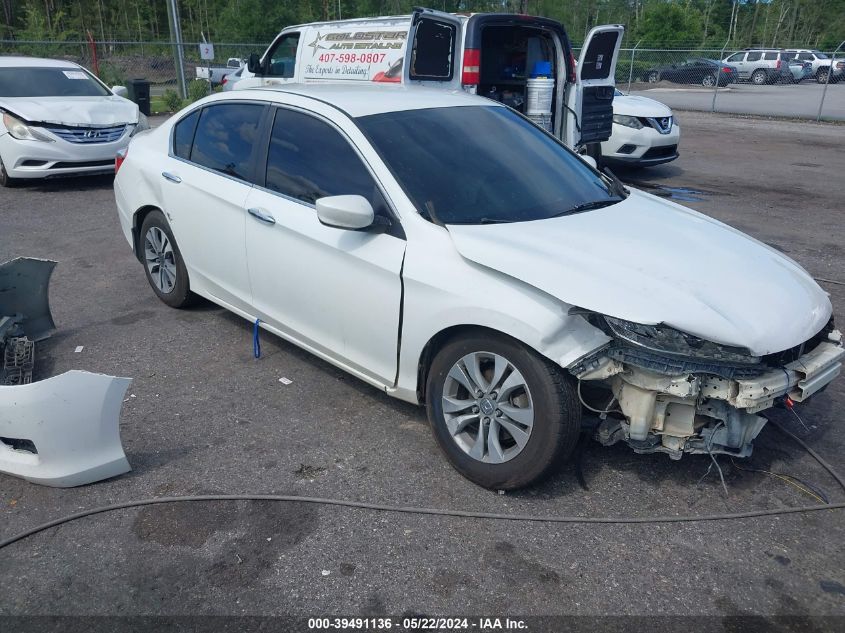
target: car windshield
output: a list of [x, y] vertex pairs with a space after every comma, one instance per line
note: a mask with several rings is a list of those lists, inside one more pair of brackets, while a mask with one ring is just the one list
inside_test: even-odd
[[510, 109], [496, 106], [462, 106], [402, 111], [359, 117], [359, 124], [420, 213], [443, 224], [481, 224], [540, 220], [615, 204], [625, 195], [622, 187], [591, 169], [576, 155], [555, 139]]
[[82, 69], [73, 67], [57, 68], [27, 67], [25, 68], [0, 68], [0, 97], [18, 98], [49, 97], [73, 97], [106, 96], [111, 93]]

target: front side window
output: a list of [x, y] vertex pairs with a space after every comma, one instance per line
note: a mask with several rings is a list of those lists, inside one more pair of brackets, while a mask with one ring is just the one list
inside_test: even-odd
[[364, 116], [356, 120], [419, 212], [424, 216], [442, 223], [479, 224], [538, 220], [584, 211], [620, 202], [624, 194], [555, 139], [510, 109], [496, 106], [462, 106], [411, 110]]
[[284, 78], [293, 78], [295, 73], [296, 55], [300, 37], [298, 33], [283, 36], [270, 54], [270, 58], [267, 62], [267, 71], [266, 76]]
[[202, 109], [196, 130], [190, 160], [200, 165], [227, 175], [246, 180], [250, 179], [250, 160], [264, 106], [258, 104], [240, 103], [213, 104]]
[[386, 205], [373, 178], [358, 155], [348, 142], [337, 130], [327, 123], [310, 115], [280, 108], [276, 114], [271, 136], [267, 162], [265, 187], [269, 189], [309, 204], [314, 204], [318, 198], [337, 195], [361, 195], [369, 201], [377, 214], [386, 214]]
[[20, 98], [57, 97], [77, 97], [108, 96], [112, 93], [83, 69], [74, 67], [60, 68], [16, 67], [18, 68], [0, 68], [0, 97]]

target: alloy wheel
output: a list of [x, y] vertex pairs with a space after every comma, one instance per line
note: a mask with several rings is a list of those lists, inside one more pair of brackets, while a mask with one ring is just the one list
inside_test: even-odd
[[455, 363], [445, 378], [442, 399], [443, 415], [450, 435], [461, 450], [474, 459], [485, 463], [496, 464], [507, 462], [522, 452], [530, 437], [534, 423], [534, 411], [533, 400], [527, 383], [520, 371], [502, 355], [488, 352], [473, 352], [463, 357]]
[[150, 278], [157, 289], [164, 294], [172, 292], [176, 283], [176, 271], [175, 254], [171, 243], [167, 235], [161, 228], [153, 226], [146, 232], [144, 244], [145, 261]]
[[712, 87], [716, 84], [716, 80], [714, 76], [712, 75], [708, 75], [704, 77], [702, 82], [704, 86], [711, 87]]

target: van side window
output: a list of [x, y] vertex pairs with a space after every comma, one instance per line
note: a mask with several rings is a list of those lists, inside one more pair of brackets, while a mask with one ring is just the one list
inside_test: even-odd
[[225, 103], [207, 106], [203, 109], [198, 123], [190, 159], [193, 162], [210, 169], [243, 180], [251, 180], [250, 163], [253, 146], [256, 140], [258, 127], [265, 106], [259, 104], [243, 103]]
[[409, 78], [419, 80], [440, 80], [447, 81], [452, 79], [455, 55], [455, 44], [457, 37], [457, 29], [454, 25], [430, 19], [421, 19], [418, 23], [414, 40]]
[[265, 188], [313, 205], [318, 198], [336, 195], [361, 195], [370, 202], [376, 214], [388, 215], [387, 206], [375, 181], [358, 155], [344, 137], [330, 125], [312, 116], [279, 107], [276, 112], [267, 159]]
[[194, 135], [199, 118], [201, 109], [198, 109], [193, 112], [182, 119], [175, 125], [173, 137], [173, 152], [175, 156], [186, 159], [189, 159], [194, 138]]
[[282, 37], [270, 53], [266, 68], [266, 76], [271, 77], [290, 78], [294, 77], [297, 50], [301, 34], [295, 33]]

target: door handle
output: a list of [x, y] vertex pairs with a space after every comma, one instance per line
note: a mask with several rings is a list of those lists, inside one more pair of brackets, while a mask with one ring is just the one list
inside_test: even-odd
[[178, 184], [182, 181], [180, 177], [174, 174], [167, 172], [162, 172], [162, 177], [171, 182]]
[[248, 213], [260, 221], [269, 225], [275, 224], [275, 220], [273, 216], [259, 208], [249, 208]]

